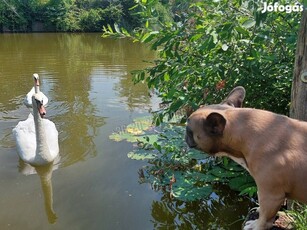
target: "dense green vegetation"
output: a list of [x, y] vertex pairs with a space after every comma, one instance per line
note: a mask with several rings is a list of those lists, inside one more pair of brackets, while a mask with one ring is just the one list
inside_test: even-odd
[[293, 208], [293, 210], [289, 210], [288, 213], [289, 214], [295, 219], [295, 224], [294, 222], [295, 229], [302, 230], [306, 229], [307, 223], [307, 205], [300, 205], [300, 204], [295, 202], [292, 208]]
[[32, 31], [34, 23], [42, 23], [42, 30], [51, 31], [80, 32], [90, 32], [101, 31], [103, 26], [104, 25], [117, 23], [128, 28], [133, 28], [139, 25], [139, 17], [134, 15], [134, 11], [129, 11], [130, 8], [135, 5], [133, 0], [114, 1], [100, 0], [4, 0], [0, 2], [0, 30], [21, 31], [27, 32]]
[[[271, 12], [261, 13], [262, 7], [261, 1], [222, 0], [216, 1], [175, 1], [163, 8], [169, 12], [165, 18], [165, 12], [161, 10], [161, 3], [156, 0], [139, 2], [144, 25], [137, 33], [129, 34], [124, 30], [116, 30], [123, 35], [150, 44], [153, 49], [158, 51], [159, 57], [152, 67], [136, 72], [135, 81], [146, 81], [149, 87], [155, 89], [164, 104], [163, 109], [156, 114], [161, 118], [166, 115], [170, 116], [182, 108], [191, 107], [195, 110], [200, 104], [220, 102], [235, 85], [243, 85], [247, 91], [247, 96], [245, 106], [265, 109], [279, 113], [288, 114], [297, 34], [301, 14], [297, 12], [288, 13], [284, 12]], [[289, 1], [279, 1], [279, 4], [289, 4]]]

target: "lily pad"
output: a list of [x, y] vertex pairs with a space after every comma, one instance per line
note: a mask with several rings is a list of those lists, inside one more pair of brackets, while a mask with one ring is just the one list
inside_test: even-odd
[[110, 139], [118, 142], [124, 140], [125, 140], [128, 142], [136, 142], [140, 139], [142, 138], [145, 133], [144, 131], [150, 129], [152, 126], [152, 118], [147, 116], [146, 117], [136, 118], [133, 123], [128, 125], [123, 131], [117, 132], [112, 133], [109, 137]]
[[137, 142], [138, 139], [142, 138], [142, 136], [136, 136], [130, 133], [126, 132], [122, 132], [118, 133], [114, 133], [109, 136], [110, 139], [118, 142], [121, 141], [126, 140], [124, 141], [131, 142]]
[[156, 154], [148, 152], [148, 151], [145, 150], [141, 151], [141, 150], [137, 152], [130, 152], [127, 154], [128, 158], [136, 160], [150, 160], [155, 158], [156, 156]]

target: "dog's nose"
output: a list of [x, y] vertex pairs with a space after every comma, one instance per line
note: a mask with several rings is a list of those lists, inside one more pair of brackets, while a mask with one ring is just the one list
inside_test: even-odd
[[190, 148], [195, 148], [197, 145], [195, 141], [194, 142], [193, 134], [192, 130], [187, 126], [186, 128], [186, 132], [185, 139], [186, 142]]
[[186, 142], [190, 149], [191, 148], [196, 148], [197, 146], [197, 145], [193, 139], [190, 139], [190, 138], [186, 136]]

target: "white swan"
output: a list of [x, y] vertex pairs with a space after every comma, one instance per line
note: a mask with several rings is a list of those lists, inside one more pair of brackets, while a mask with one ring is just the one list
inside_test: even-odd
[[29, 114], [28, 118], [24, 121], [20, 121], [17, 125], [13, 130], [13, 134], [15, 138], [17, 146], [17, 150], [20, 157], [23, 161], [32, 165], [44, 165], [54, 161], [54, 160], [58, 155], [59, 151], [58, 140], [58, 132], [56, 128], [54, 123], [49, 120], [43, 118], [46, 113], [46, 111], [43, 105], [43, 99], [41, 93], [37, 93], [32, 96], [33, 114]]
[[24, 99], [24, 103], [28, 108], [32, 108], [32, 95], [36, 93], [40, 93], [42, 95], [43, 99], [43, 104], [45, 107], [48, 103], [48, 97], [41, 92], [39, 86], [40, 85], [39, 80], [39, 75], [36, 73], [33, 74], [34, 83], [34, 87], [29, 91]]

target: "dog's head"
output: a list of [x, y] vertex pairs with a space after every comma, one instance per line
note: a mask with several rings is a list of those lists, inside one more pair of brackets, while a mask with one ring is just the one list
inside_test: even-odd
[[227, 120], [225, 117], [225, 110], [232, 108], [238, 108], [242, 107], [243, 102], [245, 95], [245, 89], [239, 86], [233, 89], [224, 101], [220, 104], [211, 105], [205, 106], [197, 110], [191, 114], [187, 121], [186, 134], [185, 138], [187, 143], [189, 147], [198, 149], [208, 153], [214, 154], [220, 151], [220, 143], [223, 137], [224, 130], [226, 126]]

